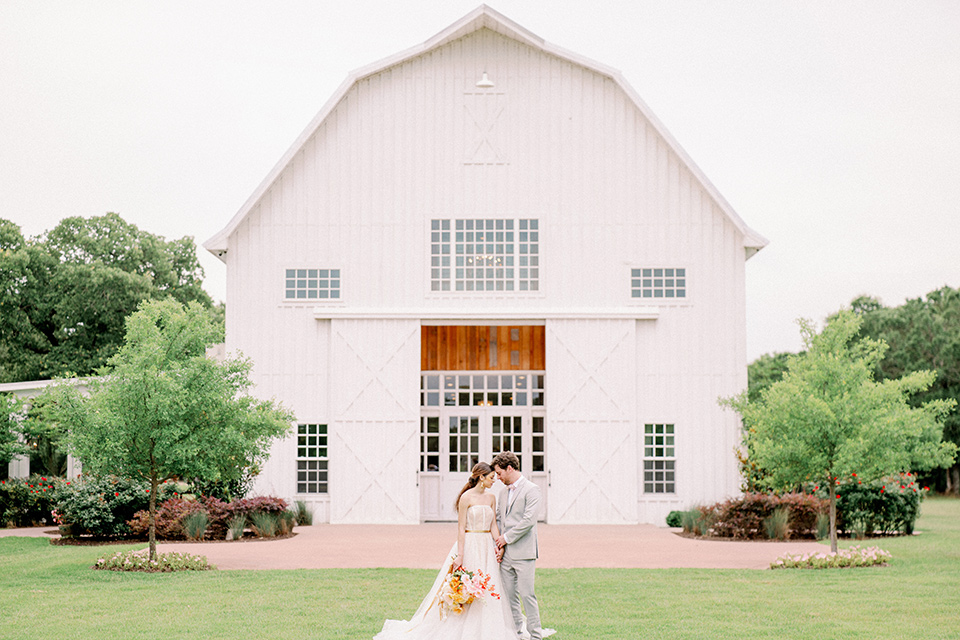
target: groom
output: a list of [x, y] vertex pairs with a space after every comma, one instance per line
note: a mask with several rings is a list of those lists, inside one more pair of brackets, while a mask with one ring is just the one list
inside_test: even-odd
[[534, 592], [535, 563], [538, 556], [537, 535], [537, 520], [540, 508], [541, 494], [539, 487], [519, 473], [520, 462], [513, 452], [501, 452], [493, 458], [492, 465], [498, 477], [507, 487], [497, 498], [497, 519], [500, 536], [496, 542], [501, 561], [501, 571], [504, 591], [509, 603], [519, 637], [523, 624], [523, 616], [521, 612], [521, 600], [527, 617], [526, 624], [532, 640], [541, 640], [542, 632], [537, 599]]

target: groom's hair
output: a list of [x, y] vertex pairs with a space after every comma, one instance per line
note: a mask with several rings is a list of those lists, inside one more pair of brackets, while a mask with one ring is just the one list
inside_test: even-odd
[[499, 453], [495, 456], [491, 464], [494, 467], [499, 467], [504, 470], [510, 467], [518, 471], [520, 470], [520, 463], [518, 457], [512, 452], [507, 451]]

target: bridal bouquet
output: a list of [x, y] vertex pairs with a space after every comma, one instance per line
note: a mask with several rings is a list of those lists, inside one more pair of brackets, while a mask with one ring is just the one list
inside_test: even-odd
[[500, 595], [494, 591], [494, 586], [490, 583], [491, 577], [480, 570], [467, 571], [461, 567], [451, 570], [440, 589], [439, 597], [441, 619], [449, 613], [462, 614], [464, 606], [478, 599], [489, 597], [499, 599]]

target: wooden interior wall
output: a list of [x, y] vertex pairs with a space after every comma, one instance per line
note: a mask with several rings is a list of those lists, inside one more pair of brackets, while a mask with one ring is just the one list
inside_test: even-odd
[[428, 371], [524, 370], [545, 370], [545, 326], [421, 326], [421, 370]]

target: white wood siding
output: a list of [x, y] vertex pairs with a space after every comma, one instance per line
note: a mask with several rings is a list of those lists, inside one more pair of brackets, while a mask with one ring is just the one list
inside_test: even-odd
[[[538, 309], [607, 309], [647, 303], [630, 297], [630, 267], [682, 267], [687, 269], [688, 295], [683, 302], [667, 303], [656, 321], [613, 321], [600, 333], [625, 336], [612, 354], [617, 370], [601, 368], [603, 383], [622, 395], [616, 410], [603, 406], [606, 391], [592, 390], [574, 404], [557, 404], [594, 353], [604, 348], [586, 339], [604, 323], [551, 321], [548, 347], [550, 515], [563, 522], [659, 521], [669, 505], [711, 501], [738, 491], [733, 447], [737, 444], [737, 419], [716, 406], [716, 398], [745, 388], [744, 236], [701, 182], [612, 78], [485, 28], [357, 81], [288, 163], [228, 239], [227, 347], [253, 357], [258, 395], [282, 399], [301, 421], [333, 424], [330, 520], [410, 522], [417, 518], [415, 479], [417, 402], [396, 410], [362, 403], [336, 408], [342, 392], [349, 395], [363, 366], [343, 362], [365, 331], [373, 344], [402, 353], [385, 379], [403, 399], [417, 383], [418, 338], [410, 321], [337, 329], [313, 316], [314, 305], [283, 301], [284, 268], [341, 268], [342, 299], [331, 306], [423, 312], [454, 307], [464, 312], [523, 311], [536, 319]], [[541, 292], [498, 296], [438, 294], [429, 292], [429, 220], [463, 218], [519, 217], [540, 219]], [[642, 452], [637, 432], [645, 422], [674, 422], [678, 430], [678, 494], [674, 499], [642, 495]], [[256, 489], [294, 497], [295, 449], [293, 439], [277, 444]], [[346, 462], [374, 474], [385, 463], [387, 471], [360, 497]], [[387, 496], [377, 482], [385, 482], [412, 483], [397, 496]], [[486, 99], [474, 85], [485, 70], [495, 85]], [[474, 154], [479, 132], [487, 133], [491, 147]], [[577, 449], [588, 432], [597, 449]], [[369, 442], [367, 460], [355, 448]], [[469, 164], [479, 158], [501, 164]], [[602, 405], [588, 407], [588, 396]]]

